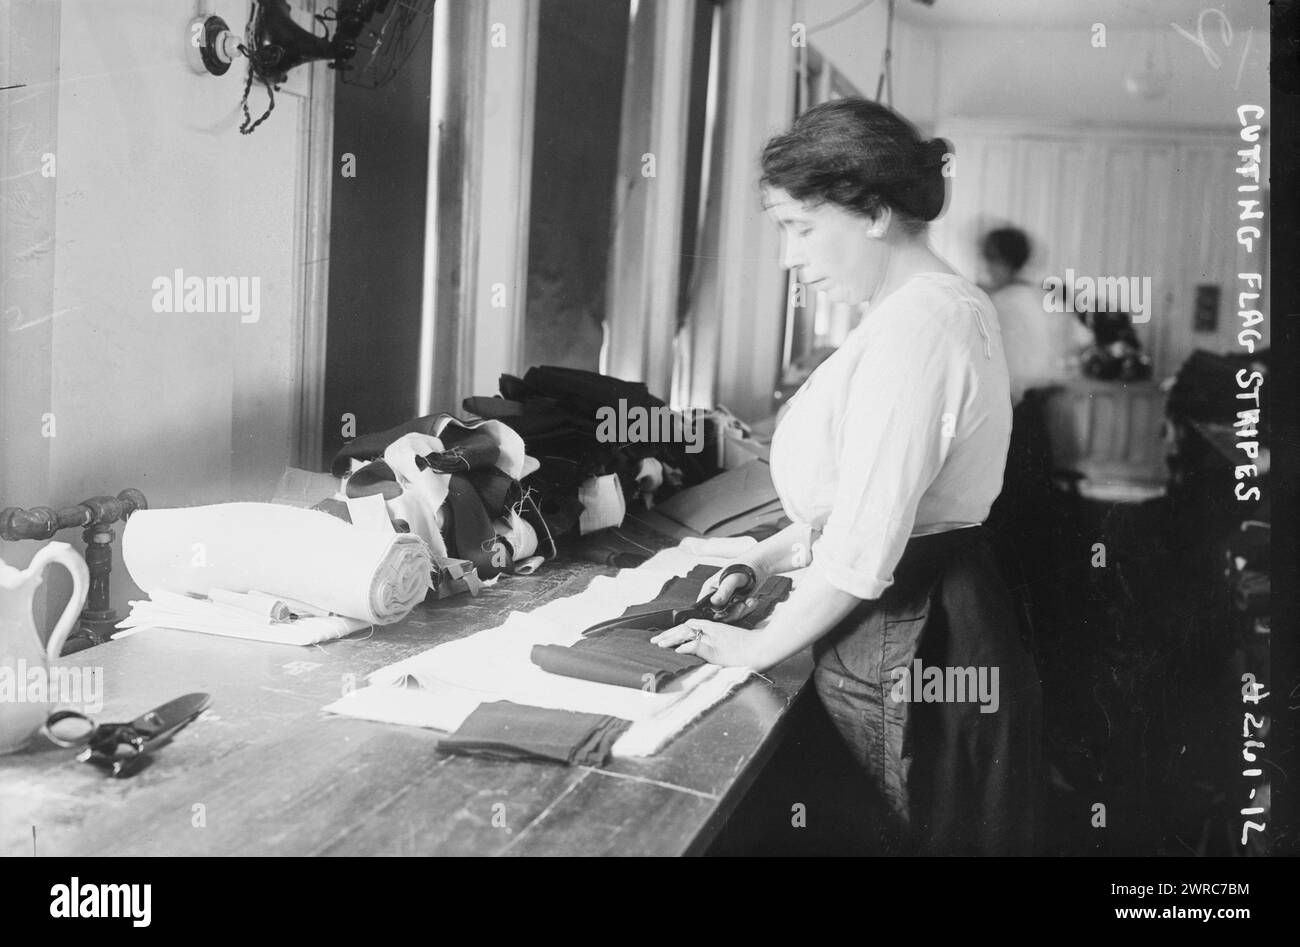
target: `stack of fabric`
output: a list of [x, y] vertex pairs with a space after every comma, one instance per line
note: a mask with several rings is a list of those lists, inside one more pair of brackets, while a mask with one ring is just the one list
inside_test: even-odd
[[[528, 453], [540, 460], [540, 469], [526, 477], [525, 486], [537, 492], [541, 512], [556, 539], [579, 532], [583, 511], [582, 486], [602, 477], [613, 476], [625, 498], [632, 499], [644, 488], [637, 480], [643, 469], [642, 462], [650, 458], [680, 473], [679, 485], [687, 486], [704, 481], [717, 471], [717, 445], [706, 440], [714, 436], [712, 425], [702, 428], [706, 441], [689, 451], [686, 444], [668, 439], [611, 439], [600, 432], [602, 411], [642, 413], [667, 412], [669, 407], [641, 382], [628, 381], [579, 369], [551, 366], [533, 366], [520, 378], [507, 374], [500, 376], [500, 397], [471, 397], [464, 400], [464, 409], [485, 418], [496, 419], [516, 431], [526, 444]], [[675, 478], [661, 480], [655, 491], [661, 500], [673, 491]]]
[[488, 581], [504, 571], [530, 573], [556, 552], [546, 521], [520, 482], [538, 469], [538, 461], [526, 453], [524, 442], [511, 428], [494, 420], [467, 423], [443, 413], [416, 418], [389, 430], [360, 436], [347, 444], [334, 458], [332, 472], [345, 479], [346, 509], [329, 502], [321, 508], [348, 519], [354, 501], [369, 500], [379, 503], [381, 518], [387, 517], [396, 528], [423, 538], [435, 556], [471, 560], [481, 580]]

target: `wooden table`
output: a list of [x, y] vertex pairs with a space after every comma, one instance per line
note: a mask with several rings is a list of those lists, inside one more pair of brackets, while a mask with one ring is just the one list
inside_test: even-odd
[[463, 596], [419, 607], [404, 623], [313, 647], [283, 646], [174, 631], [149, 630], [70, 656], [64, 663], [102, 667], [104, 705], [99, 720], [125, 720], [178, 695], [201, 690], [212, 694], [212, 708], [159, 753], [152, 766], [130, 779], [113, 780], [38, 737], [26, 751], [0, 758], [0, 855], [294, 855], [697, 855], [708, 845], [779, 740], [786, 712], [811, 677], [811, 655], [806, 651], [748, 683], [677, 737], [656, 758], [612, 760], [600, 769], [437, 755], [438, 732], [324, 714], [320, 709], [376, 669], [444, 642], [502, 623], [510, 611], [579, 592], [603, 567], [561, 559], [530, 577], [510, 577], [474, 600]]

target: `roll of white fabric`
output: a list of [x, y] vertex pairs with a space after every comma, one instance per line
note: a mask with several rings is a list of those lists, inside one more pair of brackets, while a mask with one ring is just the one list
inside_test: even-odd
[[429, 587], [433, 561], [426, 543], [417, 536], [361, 529], [323, 512], [274, 504], [246, 502], [184, 508], [136, 511], [128, 520], [123, 536], [123, 560], [133, 580], [144, 592], [207, 593], [213, 588], [237, 592], [257, 591], [297, 599], [336, 614], [384, 625], [400, 621], [423, 599]]

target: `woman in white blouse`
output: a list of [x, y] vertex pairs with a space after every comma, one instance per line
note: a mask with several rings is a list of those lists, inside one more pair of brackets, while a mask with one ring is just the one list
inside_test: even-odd
[[[783, 231], [783, 261], [806, 285], [837, 300], [865, 306], [861, 322], [794, 396], [772, 439], [772, 478], [792, 524], [741, 559], [762, 578], [808, 565], [780, 622], [758, 633], [717, 622], [693, 621], [657, 636], [658, 643], [721, 664], [765, 669], [813, 645], [816, 689], [839, 733], [920, 851], [935, 853], [1030, 853], [1036, 820], [1041, 704], [1038, 677], [982, 523], [1000, 490], [1012, 417], [1008, 375], [997, 316], [987, 296], [929, 249], [925, 225], [943, 209], [950, 148], [943, 140], [922, 141], [911, 124], [881, 104], [844, 98], [809, 110], [766, 146], [762, 162], [765, 206]], [[733, 574], [716, 591], [719, 605], [745, 580]]]

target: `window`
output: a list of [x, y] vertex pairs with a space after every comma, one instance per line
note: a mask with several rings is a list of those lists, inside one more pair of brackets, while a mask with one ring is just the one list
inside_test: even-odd
[[[810, 293], [788, 273], [785, 284], [786, 292], [783, 367], [780, 383], [776, 395], [778, 403], [788, 399], [806, 379], [813, 369], [839, 346], [860, 318], [860, 310], [852, 305], [831, 303], [820, 293]], [[796, 59], [795, 79], [796, 99], [795, 116], [810, 107], [827, 101], [861, 94], [845, 76], [822, 56], [814, 46], [799, 49], [807, 55]]]

